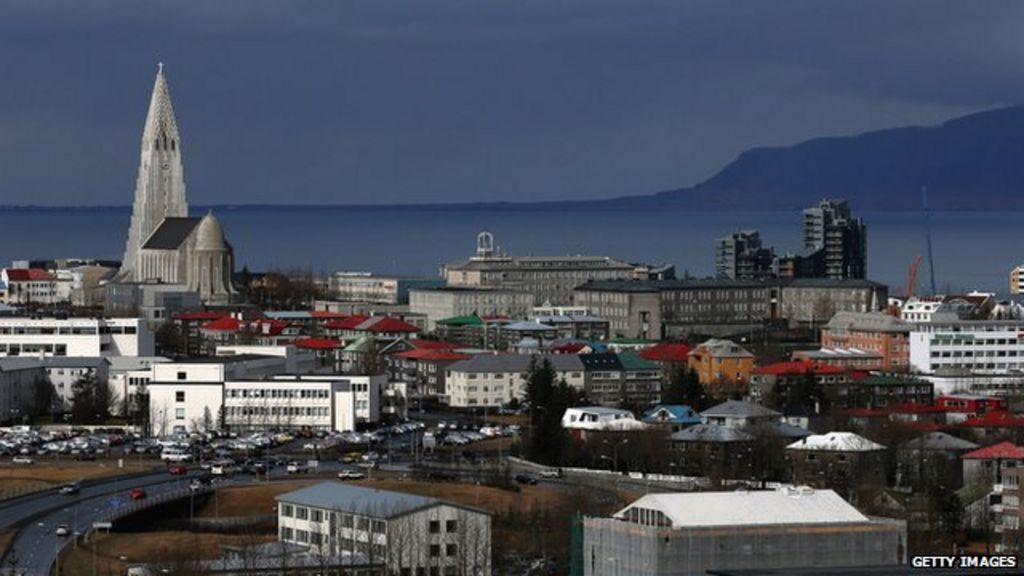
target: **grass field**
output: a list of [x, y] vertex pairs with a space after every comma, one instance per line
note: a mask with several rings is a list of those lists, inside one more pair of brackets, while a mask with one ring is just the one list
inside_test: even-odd
[[30, 465], [16, 465], [8, 463], [0, 464], [0, 499], [10, 498], [23, 494], [55, 487], [68, 482], [127, 474], [148, 470], [154, 466], [153, 462], [143, 462], [141, 467], [137, 461], [124, 461], [125, 468], [118, 468], [116, 460], [90, 462], [40, 462]]
[[95, 573], [93, 569], [93, 543], [84, 544], [76, 548], [69, 548], [62, 558], [60, 573], [66, 576], [108, 576], [125, 574], [128, 565], [141, 562], [174, 564], [191, 560], [220, 558], [222, 545], [233, 545], [246, 546], [274, 539], [272, 535], [238, 535], [159, 531], [158, 532], [97, 534], [95, 541]]

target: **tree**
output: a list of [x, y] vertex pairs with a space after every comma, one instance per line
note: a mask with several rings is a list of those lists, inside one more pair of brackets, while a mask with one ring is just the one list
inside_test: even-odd
[[38, 417], [52, 416], [60, 401], [52, 382], [46, 375], [35, 378], [34, 387], [33, 416]]
[[671, 372], [668, 385], [661, 399], [666, 404], [682, 404], [687, 405], [697, 411], [705, 409], [709, 403], [707, 395], [696, 371], [681, 364]]
[[172, 357], [182, 356], [187, 354], [185, 337], [180, 327], [173, 322], [168, 321], [161, 325], [154, 335], [155, 346], [157, 354]]
[[526, 393], [530, 408], [530, 421], [531, 427], [528, 445], [528, 456], [535, 461], [551, 465], [561, 464], [569, 443], [569, 437], [561, 425], [561, 418], [566, 409], [576, 404], [578, 397], [576, 392], [563, 381], [555, 383], [556, 373], [549, 360], [545, 359], [539, 366], [533, 358], [527, 378]]
[[112, 408], [116, 401], [107, 382], [97, 380], [95, 374], [90, 372], [77, 379], [72, 385], [73, 398], [71, 408], [72, 422], [79, 424], [91, 424], [106, 421], [110, 416]]

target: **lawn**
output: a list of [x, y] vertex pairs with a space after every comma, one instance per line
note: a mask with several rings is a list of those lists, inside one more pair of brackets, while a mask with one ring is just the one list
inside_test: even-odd
[[30, 465], [18, 465], [7, 463], [0, 464], [0, 499], [10, 498], [23, 494], [56, 487], [69, 482], [134, 473], [153, 469], [153, 462], [145, 462], [140, 466], [137, 461], [124, 461], [124, 468], [118, 468], [116, 460], [90, 462], [40, 462]]
[[105, 576], [126, 574], [127, 565], [142, 562], [176, 564], [193, 560], [220, 558], [222, 545], [247, 546], [274, 539], [272, 535], [227, 534], [206, 533], [200, 534], [176, 531], [160, 531], [160, 532], [96, 534], [95, 543], [95, 573], [93, 569], [93, 543], [85, 543], [76, 548], [68, 548], [62, 559], [59, 573], [65, 576]]

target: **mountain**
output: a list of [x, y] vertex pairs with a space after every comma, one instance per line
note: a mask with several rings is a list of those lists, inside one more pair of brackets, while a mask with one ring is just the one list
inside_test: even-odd
[[601, 202], [608, 205], [681, 207], [738, 210], [797, 209], [810, 205], [825, 197], [846, 198], [856, 210], [915, 210], [921, 208], [921, 187], [927, 186], [930, 206], [938, 210], [983, 210], [1024, 209], [1024, 108], [1018, 106], [969, 114], [932, 127], [907, 127], [874, 131], [855, 136], [813, 139], [793, 146], [753, 148], [743, 153], [710, 179], [694, 186], [650, 195], [618, 198]]

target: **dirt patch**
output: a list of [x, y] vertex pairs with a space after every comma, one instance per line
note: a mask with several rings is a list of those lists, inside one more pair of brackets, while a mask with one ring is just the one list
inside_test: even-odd
[[153, 462], [145, 462], [140, 466], [137, 461], [131, 462], [125, 461], [124, 468], [118, 468], [116, 461], [82, 462], [40, 463], [29, 465], [0, 464], [0, 500], [51, 488], [70, 482], [135, 473], [152, 469]]
[[168, 565], [172, 572], [179, 572], [173, 567], [183, 567], [190, 561], [220, 558], [222, 545], [247, 546], [273, 540], [273, 535], [201, 534], [174, 532], [161, 532], [96, 534], [95, 539], [95, 573], [93, 569], [94, 555], [93, 541], [76, 547], [69, 547], [62, 557], [60, 574], [67, 576], [83, 576], [125, 574], [128, 565], [142, 562]]

